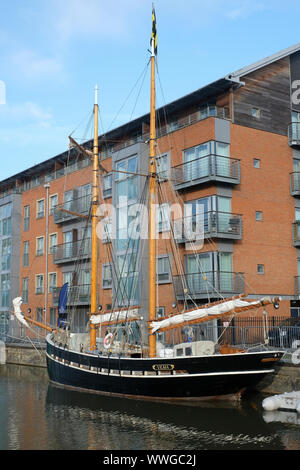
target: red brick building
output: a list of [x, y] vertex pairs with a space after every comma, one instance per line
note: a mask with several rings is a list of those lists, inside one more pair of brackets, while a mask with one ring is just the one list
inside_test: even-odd
[[[161, 182], [157, 202], [164, 205], [159, 208], [159, 239], [157, 245], [157, 275], [159, 314], [195, 302], [199, 304], [245, 292], [249, 298], [267, 295], [282, 297], [277, 315], [298, 316], [300, 311], [299, 291], [300, 261], [300, 100], [298, 96], [298, 81], [300, 77], [300, 48], [299, 44], [244, 68], [177, 100], [158, 110], [157, 159]], [[64, 283], [69, 282], [69, 308], [74, 309], [73, 326], [79, 330], [83, 329], [88, 318], [90, 286], [90, 246], [89, 209], [92, 175], [89, 157], [73, 149], [1, 182], [0, 191], [5, 198], [17, 191], [21, 195], [20, 210], [21, 223], [15, 222], [19, 235], [20, 264], [10, 275], [17, 280], [10, 292], [11, 299], [21, 293], [33, 317], [49, 323], [56, 324], [59, 290]], [[100, 156], [102, 165], [108, 171], [99, 176], [100, 202], [111, 203], [116, 212], [116, 237], [99, 240], [99, 303], [103, 311], [125, 304], [130, 296], [132, 304], [147, 302], [147, 241], [137, 248], [124, 232], [124, 219], [128, 220], [128, 209], [135, 203], [146, 202], [144, 190], [148, 168], [148, 142], [149, 118], [147, 114], [100, 137]], [[176, 200], [182, 208], [182, 217], [194, 217], [199, 208], [204, 212], [204, 247], [191, 249], [188, 236], [184, 233], [172, 245], [167, 234], [172, 231], [174, 215], [168, 216], [170, 207]], [[120, 202], [123, 195], [129, 201], [125, 210]], [[108, 220], [107, 228], [110, 232], [112, 220]], [[84, 147], [91, 148], [91, 142], [87, 142]]]

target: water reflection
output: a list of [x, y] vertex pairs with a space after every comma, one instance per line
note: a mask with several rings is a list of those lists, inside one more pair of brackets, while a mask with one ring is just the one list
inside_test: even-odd
[[13, 366], [0, 366], [0, 449], [55, 449], [140, 450], [160, 450], [245, 449], [284, 449], [295, 448], [300, 449], [300, 429], [299, 422], [283, 423], [278, 419], [269, 419], [261, 408], [261, 396], [251, 397], [239, 404], [224, 402], [190, 404], [188, 405], [151, 402], [105, 397], [82, 392], [66, 390], [50, 384], [44, 370]]

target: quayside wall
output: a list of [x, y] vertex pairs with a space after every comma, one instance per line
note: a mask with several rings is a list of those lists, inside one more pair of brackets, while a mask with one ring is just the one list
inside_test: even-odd
[[[269, 394], [277, 394], [295, 391], [300, 391], [300, 357], [296, 362], [291, 353], [286, 353], [283, 360], [276, 368], [275, 374], [270, 374], [259, 383], [257, 387], [258, 392]], [[29, 345], [24, 346], [16, 345], [6, 345], [6, 363], [26, 366], [46, 368], [46, 361], [45, 348], [36, 348]]]

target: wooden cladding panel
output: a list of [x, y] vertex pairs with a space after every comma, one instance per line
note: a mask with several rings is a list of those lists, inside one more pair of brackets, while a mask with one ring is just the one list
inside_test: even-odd
[[[287, 127], [291, 120], [290, 89], [290, 59], [287, 57], [255, 71], [241, 78], [246, 84], [234, 92], [234, 123], [283, 135], [287, 135]], [[258, 108], [260, 111], [260, 118], [252, 117], [252, 108]]]

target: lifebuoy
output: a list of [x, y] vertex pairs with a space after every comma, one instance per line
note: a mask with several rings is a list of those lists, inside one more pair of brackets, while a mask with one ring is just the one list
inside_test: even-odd
[[109, 349], [113, 342], [113, 340], [114, 338], [112, 333], [109, 333], [105, 336], [103, 344], [105, 349]]

